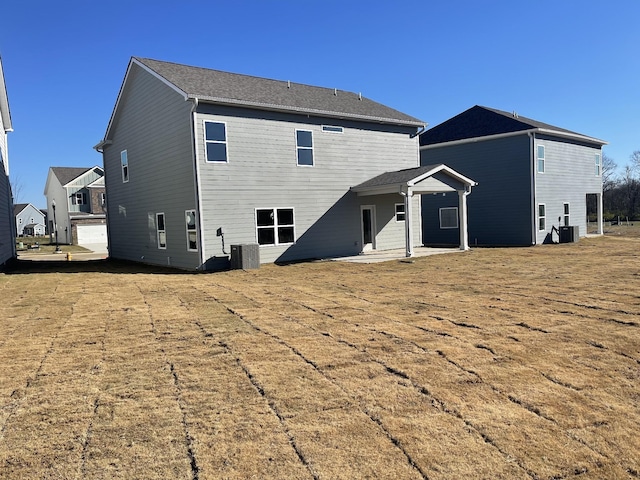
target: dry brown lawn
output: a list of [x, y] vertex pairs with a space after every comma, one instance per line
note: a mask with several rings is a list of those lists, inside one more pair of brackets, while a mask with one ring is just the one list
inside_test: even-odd
[[57, 479], [219, 479], [230, 478], [325, 479], [389, 478], [398, 479], [526, 478], [562, 479], [639, 478], [640, 470], [640, 237], [618, 233], [565, 245], [504, 249], [486, 249], [371, 265], [319, 262], [210, 274], [188, 274], [104, 262], [22, 265], [16, 272], [0, 275], [0, 478]]

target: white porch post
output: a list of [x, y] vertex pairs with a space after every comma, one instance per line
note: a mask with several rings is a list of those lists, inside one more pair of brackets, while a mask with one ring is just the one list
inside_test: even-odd
[[597, 194], [597, 232], [599, 235], [603, 235], [603, 195], [604, 194], [601, 193]]
[[459, 196], [459, 218], [460, 246], [460, 250], [469, 250], [468, 237], [467, 214], [467, 206], [466, 199], [467, 193], [464, 189], [458, 192]]
[[411, 188], [409, 187], [406, 194], [404, 194], [405, 212], [405, 225], [406, 257], [413, 257], [412, 232], [412, 196], [413, 194]]

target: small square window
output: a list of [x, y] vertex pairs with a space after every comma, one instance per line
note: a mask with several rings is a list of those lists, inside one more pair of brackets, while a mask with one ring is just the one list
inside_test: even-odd
[[406, 217], [405, 212], [405, 204], [403, 203], [398, 203], [396, 204], [395, 205], [395, 214], [396, 222], [404, 222]]
[[439, 212], [440, 224], [440, 229], [454, 229], [458, 228], [458, 207], [448, 207], [444, 208], [440, 208]]
[[291, 244], [295, 242], [294, 212], [292, 208], [284, 208], [280, 209], [256, 209], [256, 219], [257, 239], [259, 245], [274, 245]]

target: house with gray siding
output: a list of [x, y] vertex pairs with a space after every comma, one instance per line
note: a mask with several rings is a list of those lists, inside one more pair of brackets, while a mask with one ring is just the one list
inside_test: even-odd
[[[524, 246], [559, 241], [559, 231], [569, 227], [583, 238], [587, 233], [587, 197], [593, 196], [597, 209], [597, 232], [602, 234], [602, 147], [607, 142], [512, 113], [479, 106], [475, 106], [458, 115], [420, 134], [420, 164], [444, 163], [479, 182], [468, 202], [469, 225], [469, 241], [471, 245], [498, 246]], [[454, 221], [456, 208], [454, 200], [446, 194], [422, 198], [422, 216], [423, 242], [428, 245], [456, 243], [458, 227]]]
[[11, 259], [16, 257], [16, 248], [15, 243], [16, 237], [16, 233], [13, 210], [13, 198], [9, 176], [9, 163], [7, 137], [7, 133], [13, 131], [3, 68], [2, 65], [2, 59], [0, 57], [0, 267], [4, 266]]
[[17, 237], [26, 235], [35, 236], [45, 235], [45, 216], [43, 212], [38, 209], [33, 205], [29, 203], [14, 204], [14, 212]]
[[63, 244], [84, 245], [92, 246], [96, 245], [107, 246], [106, 201], [106, 196], [103, 169], [97, 165], [93, 167], [50, 167], [47, 178], [44, 193], [47, 200], [47, 207], [49, 226], [48, 230], [53, 241]]
[[261, 263], [280, 262], [358, 254], [369, 249], [408, 248], [421, 244], [419, 195], [404, 195], [400, 188], [373, 195], [351, 189], [385, 172], [419, 167], [418, 134], [424, 122], [355, 93], [134, 57], [130, 61], [104, 139], [94, 148], [103, 154], [106, 187], [110, 257], [189, 269], [219, 269], [228, 264], [232, 245], [250, 245], [258, 250]]

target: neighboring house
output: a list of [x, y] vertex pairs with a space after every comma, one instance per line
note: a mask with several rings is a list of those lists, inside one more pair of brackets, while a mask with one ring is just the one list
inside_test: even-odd
[[417, 170], [399, 182], [394, 178], [383, 179], [390, 187], [377, 192], [363, 183], [388, 171], [418, 168], [418, 134], [424, 122], [355, 93], [248, 76], [134, 57], [129, 64], [104, 139], [94, 148], [103, 154], [107, 192], [110, 257], [189, 269], [223, 269], [232, 245], [257, 244], [261, 263], [358, 254], [368, 249], [406, 248], [409, 256], [414, 245], [421, 245], [419, 199], [413, 182], [428, 183]]
[[[587, 196], [595, 196], [597, 206], [598, 232], [602, 234], [602, 158], [601, 147], [607, 142], [510, 113], [479, 106], [474, 107], [420, 134], [420, 155], [422, 164], [444, 163], [476, 180], [479, 184], [469, 202], [469, 240], [471, 245], [514, 246], [534, 245], [559, 240], [558, 229], [565, 231], [579, 231], [579, 236], [587, 235]], [[455, 207], [447, 195], [433, 198], [423, 197], [422, 211], [423, 241], [427, 244], [448, 244], [456, 241], [457, 226], [452, 221]]]
[[25, 204], [24, 203], [14, 205], [14, 212], [17, 236], [26, 236], [45, 235], [45, 215], [38, 209], [30, 203]]
[[9, 163], [7, 143], [7, 132], [13, 131], [1, 57], [0, 59], [0, 267], [6, 264], [10, 259], [15, 258], [16, 254], [15, 237], [16, 231], [13, 212], [13, 199], [9, 177]]
[[48, 225], [50, 234], [53, 240], [63, 244], [92, 245], [90, 244], [107, 245], [106, 207], [105, 200], [104, 173], [102, 168], [95, 166], [90, 168], [62, 167], [50, 167], [44, 192], [47, 199]]

